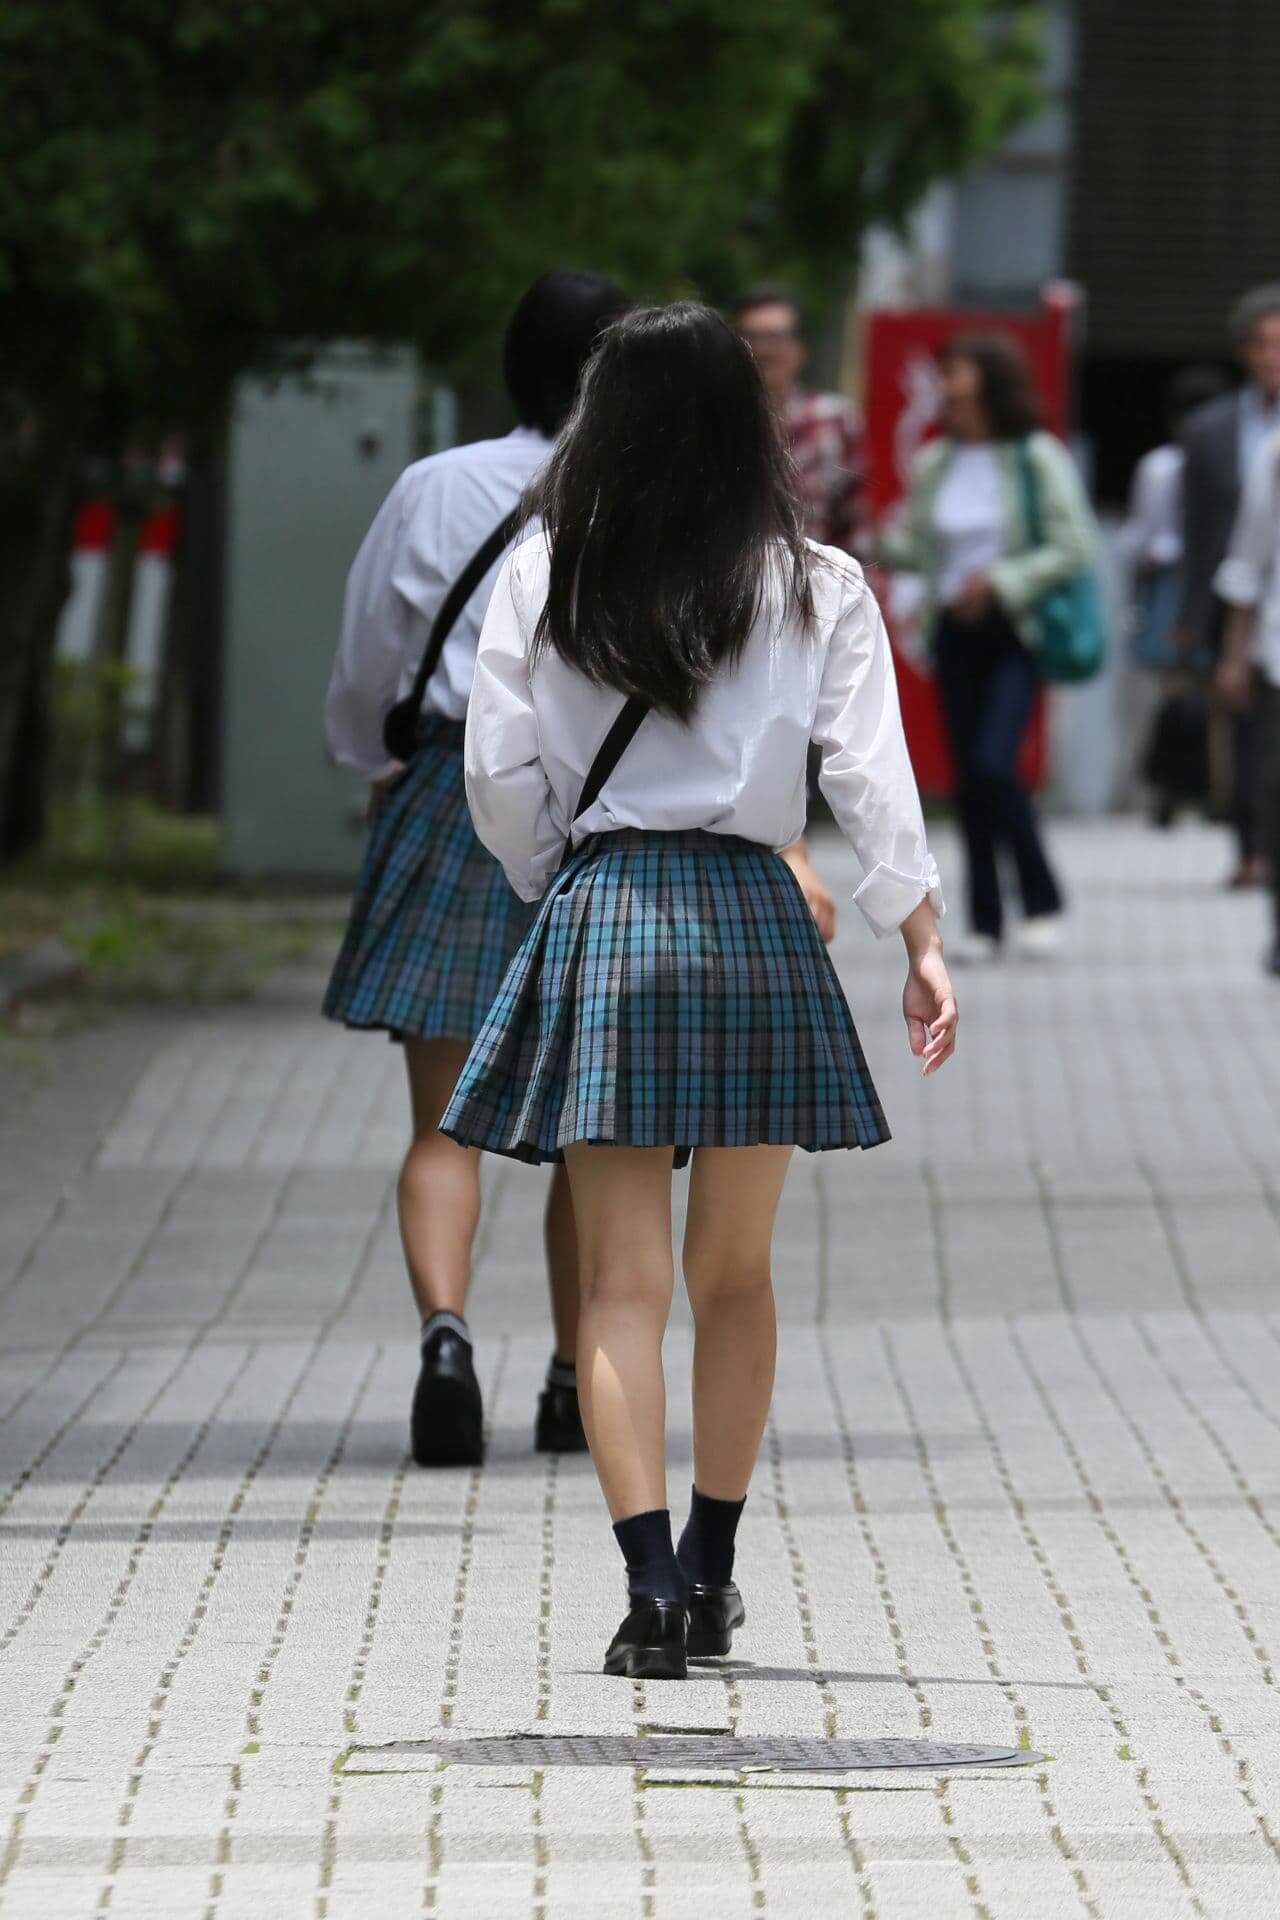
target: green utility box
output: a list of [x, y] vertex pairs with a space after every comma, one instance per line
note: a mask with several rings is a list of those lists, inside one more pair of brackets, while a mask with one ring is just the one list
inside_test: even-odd
[[361, 781], [332, 765], [324, 743], [322, 709], [339, 629], [346, 573], [377, 508], [405, 466], [433, 443], [448, 444], [448, 410], [437, 403], [434, 422], [412, 353], [351, 344], [329, 346], [304, 374], [244, 383], [237, 398], [229, 458], [226, 562], [227, 612], [223, 675], [223, 814], [225, 867], [235, 877], [345, 883], [354, 874], [362, 845], [365, 791]]

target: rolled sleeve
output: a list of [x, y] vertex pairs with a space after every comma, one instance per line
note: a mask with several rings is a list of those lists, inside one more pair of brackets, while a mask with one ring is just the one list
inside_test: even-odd
[[1232, 606], [1246, 609], [1256, 607], [1263, 597], [1264, 579], [1261, 571], [1254, 562], [1243, 554], [1230, 554], [1220, 565], [1214, 576], [1214, 590], [1218, 597]]
[[932, 855], [927, 855], [921, 872], [906, 875], [880, 862], [868, 873], [854, 893], [853, 899], [877, 937], [882, 938], [898, 930], [904, 920], [927, 898], [940, 920], [946, 912], [938, 869]]
[[865, 876], [853, 898], [877, 937], [891, 935], [926, 897], [940, 918], [945, 911], [937, 867], [928, 848], [921, 805], [902, 726], [895, 669], [881, 612], [859, 572], [833, 629], [819, 694], [813, 736], [823, 755], [819, 783], [837, 821], [862, 864]]

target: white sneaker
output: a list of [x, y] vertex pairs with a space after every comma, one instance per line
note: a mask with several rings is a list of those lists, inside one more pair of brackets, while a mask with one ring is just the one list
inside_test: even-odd
[[1062, 915], [1055, 913], [1031, 916], [1024, 920], [1017, 929], [1017, 944], [1020, 955], [1029, 960], [1038, 961], [1051, 960], [1060, 954], [1063, 943]]
[[1001, 942], [993, 936], [977, 933], [961, 935], [954, 943], [948, 943], [945, 949], [946, 959], [953, 964], [964, 967], [979, 967], [994, 964], [1001, 956]]

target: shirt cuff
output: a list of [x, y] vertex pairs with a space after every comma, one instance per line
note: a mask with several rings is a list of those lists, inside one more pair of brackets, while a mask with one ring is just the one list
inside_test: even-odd
[[1258, 569], [1250, 562], [1239, 556], [1228, 556], [1220, 565], [1214, 577], [1213, 589], [1217, 596], [1231, 605], [1245, 608], [1257, 606], [1262, 596], [1262, 583]]
[[1182, 540], [1176, 533], [1161, 532], [1154, 535], [1146, 546], [1143, 558], [1151, 565], [1163, 567], [1177, 565], [1182, 559]]
[[903, 922], [926, 897], [940, 920], [946, 912], [936, 863], [930, 856], [922, 873], [913, 877], [880, 863], [867, 874], [852, 897], [877, 937], [882, 939], [897, 931]]

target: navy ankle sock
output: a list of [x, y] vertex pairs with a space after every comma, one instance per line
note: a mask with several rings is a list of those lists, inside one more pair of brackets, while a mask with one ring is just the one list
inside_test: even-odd
[[626, 1563], [629, 1595], [632, 1605], [647, 1598], [682, 1603], [686, 1596], [685, 1580], [673, 1549], [669, 1509], [645, 1511], [615, 1523], [613, 1529]]
[[707, 1586], [725, 1586], [732, 1580], [735, 1535], [746, 1499], [734, 1501], [715, 1499], [701, 1493], [695, 1486], [692, 1490], [690, 1515], [679, 1541], [677, 1552], [678, 1563], [688, 1582]]

